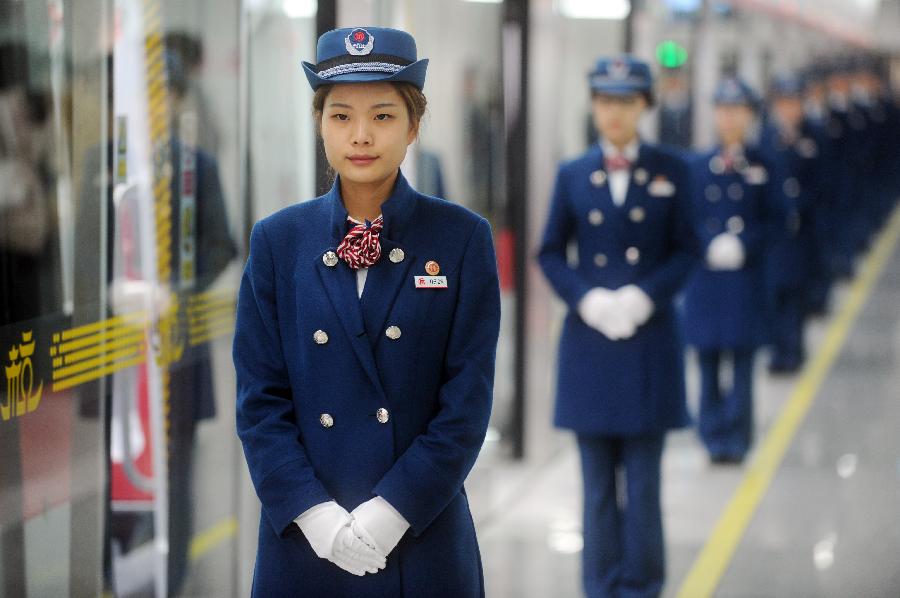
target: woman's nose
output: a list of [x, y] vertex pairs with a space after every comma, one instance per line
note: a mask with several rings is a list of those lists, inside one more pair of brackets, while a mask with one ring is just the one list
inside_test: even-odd
[[352, 142], [355, 145], [368, 145], [372, 143], [371, 133], [367, 122], [361, 120], [355, 127]]

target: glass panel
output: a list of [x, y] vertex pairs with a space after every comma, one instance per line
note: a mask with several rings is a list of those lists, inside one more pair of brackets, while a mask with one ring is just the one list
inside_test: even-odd
[[[493, 414], [485, 450], [487, 455], [499, 447], [504, 454], [511, 448], [514, 413], [514, 331], [515, 295], [513, 285], [513, 241], [504, 185], [504, 121], [501, 58], [502, 4], [423, 0], [412, 3], [396, 3], [397, 25], [408, 29], [416, 38], [419, 55], [430, 59], [425, 91], [429, 104], [418, 142], [411, 150], [403, 168], [418, 190], [459, 203], [477, 212], [489, 220], [493, 228], [500, 271], [502, 308], [501, 333], [497, 357]], [[465, 32], [465, 44], [458, 35], [447, 35], [448, 31]]]
[[315, 194], [315, 132], [311, 111], [312, 95], [299, 60], [314, 60], [316, 38], [315, 3], [306, 1], [257, 0], [248, 6], [249, 41], [248, 76], [251, 186], [254, 219], [258, 219], [295, 202], [311, 199]]
[[[97, 150], [108, 144], [103, 121], [106, 79], [104, 3], [94, 0], [79, 2], [77, 7], [55, 0], [0, 2], [0, 335], [0, 351], [5, 381], [0, 387], [0, 532], [0, 596], [98, 595], [102, 589], [102, 514], [105, 480], [102, 390], [98, 383], [66, 384], [66, 380], [89, 378], [93, 366], [74, 371], [59, 351], [79, 325], [99, 319], [102, 287], [73, 274], [104, 270], [101, 240], [107, 235], [98, 202], [106, 172]], [[83, 187], [83, 204], [72, 192]], [[91, 255], [90, 263], [83, 263], [79, 256]], [[74, 252], [78, 241], [82, 254]]]
[[141, 323], [147, 329], [147, 358], [111, 376], [109, 543], [112, 558], [111, 587], [118, 596], [153, 591], [158, 595], [231, 595], [235, 590], [239, 571], [235, 568], [240, 456], [233, 431], [233, 371], [229, 354], [240, 263], [236, 231], [243, 231], [245, 209], [241, 193], [240, 40], [240, 3], [116, 0], [115, 7], [117, 30], [112, 73], [114, 142], [110, 147], [111, 179], [109, 304], [116, 321]]

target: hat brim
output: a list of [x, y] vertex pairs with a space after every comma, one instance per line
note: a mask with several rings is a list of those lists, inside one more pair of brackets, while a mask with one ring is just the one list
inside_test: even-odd
[[607, 86], [601, 86], [591, 85], [590, 90], [592, 94], [626, 97], [629, 96], [643, 96], [649, 106], [653, 106], [655, 102], [655, 98], [652, 89], [642, 86], [623, 85]]
[[395, 73], [373, 72], [361, 72], [341, 74], [328, 78], [321, 77], [317, 74], [316, 65], [303, 61], [302, 65], [309, 83], [313, 91], [322, 85], [356, 83], [381, 82], [404, 82], [412, 84], [420, 90], [424, 89], [428, 59], [421, 59], [403, 68]]

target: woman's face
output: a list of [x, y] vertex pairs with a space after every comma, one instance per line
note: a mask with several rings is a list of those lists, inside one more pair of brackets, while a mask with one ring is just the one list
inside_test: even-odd
[[721, 141], [726, 145], [742, 143], [749, 128], [753, 116], [753, 112], [749, 107], [742, 105], [732, 105], [724, 104], [715, 106], [714, 115], [716, 128]]
[[407, 147], [416, 138], [416, 129], [412, 127], [405, 103], [393, 85], [383, 82], [366, 83], [335, 84], [325, 100], [321, 120], [321, 133], [327, 160], [344, 181], [360, 184], [377, 184], [395, 175], [406, 154]]
[[803, 106], [803, 101], [798, 97], [791, 96], [787, 97], [778, 97], [773, 100], [772, 105], [772, 111], [778, 121], [790, 127], [799, 127], [804, 117]]
[[601, 137], [617, 146], [622, 146], [633, 140], [636, 135], [640, 117], [647, 105], [645, 98], [641, 95], [635, 94], [620, 96], [597, 94], [592, 98], [592, 108], [595, 125]]

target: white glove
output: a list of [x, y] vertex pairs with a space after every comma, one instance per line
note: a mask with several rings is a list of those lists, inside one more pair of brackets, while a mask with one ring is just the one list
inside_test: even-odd
[[352, 513], [354, 519], [351, 528], [356, 537], [375, 549], [379, 555], [386, 558], [396, 546], [410, 526], [407, 520], [387, 501], [380, 496], [376, 496], [358, 506]]
[[355, 536], [350, 527], [353, 521], [352, 515], [334, 501], [329, 501], [312, 507], [294, 520], [307, 539], [316, 555], [333, 563], [342, 569], [354, 575], [363, 576], [366, 572], [376, 573], [386, 566], [386, 559]]
[[622, 287], [615, 291], [616, 298], [624, 310], [625, 314], [629, 317], [636, 327], [640, 327], [646, 323], [654, 312], [654, 303], [646, 293], [636, 285], [630, 284]]
[[624, 307], [614, 292], [604, 288], [596, 287], [587, 292], [578, 305], [578, 313], [587, 325], [597, 330], [612, 340], [620, 340], [629, 338], [634, 335], [636, 328], [630, 317], [626, 314]]
[[708, 247], [706, 260], [710, 269], [715, 270], [738, 270], [743, 267], [745, 259], [745, 253], [743, 244], [737, 236], [731, 233], [721, 233], [712, 239]]

